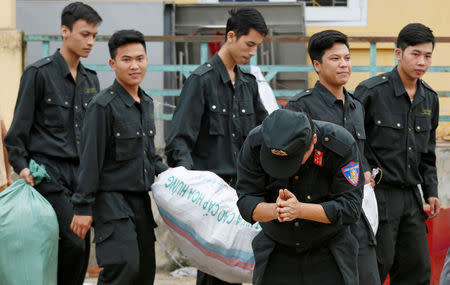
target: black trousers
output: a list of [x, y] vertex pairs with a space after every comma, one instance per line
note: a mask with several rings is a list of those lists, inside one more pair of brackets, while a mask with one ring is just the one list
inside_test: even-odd
[[[241, 285], [241, 283], [230, 283], [217, 278], [213, 276], [198, 270], [197, 273], [196, 285]], [[234, 176], [223, 176], [223, 175], [220, 177], [232, 187], [234, 187], [234, 186], [236, 182], [236, 177]]]
[[335, 285], [344, 284], [343, 278], [335, 259], [329, 249], [325, 247], [300, 253], [296, 253], [295, 249], [277, 245], [270, 255], [262, 280], [262, 285], [290, 285], [294, 284], [311, 285]]
[[99, 274], [98, 284], [119, 285], [145, 285], [154, 283], [156, 265], [155, 260], [155, 249], [154, 245], [155, 241], [154, 228], [156, 224], [154, 221], [151, 209], [150, 198], [147, 192], [138, 193], [118, 192], [102, 192], [97, 194], [94, 210], [94, 224], [97, 262], [103, 269]]
[[376, 247], [375, 237], [374, 236], [371, 228], [362, 212], [360, 219], [356, 223], [351, 225], [351, 229], [352, 233], [358, 241], [358, 269], [359, 285], [375, 285], [380, 284], [380, 280], [377, 266]]
[[380, 218], [380, 222], [377, 234], [377, 248], [376, 246], [379, 273], [381, 282], [383, 283], [389, 273], [391, 285], [404, 284], [430, 284], [431, 269], [427, 238], [427, 230], [425, 222], [425, 216], [420, 195], [416, 187], [402, 188], [403, 189], [382, 185], [375, 187], [375, 191], [377, 198]]
[[35, 186], [36, 190], [46, 198], [55, 210], [59, 225], [58, 271], [58, 285], [81, 285], [84, 281], [88, 265], [90, 248], [90, 236], [89, 232], [84, 240], [75, 235], [70, 228], [70, 225], [74, 214], [72, 205], [70, 199], [73, 192], [75, 177], [78, 165], [77, 161], [52, 158], [39, 155], [31, 157], [38, 163], [45, 166], [51, 180], [44, 180], [39, 184]]

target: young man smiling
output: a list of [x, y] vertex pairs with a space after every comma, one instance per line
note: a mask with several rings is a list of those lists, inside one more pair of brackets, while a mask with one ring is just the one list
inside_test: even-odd
[[431, 64], [435, 40], [432, 31], [420, 22], [406, 25], [399, 33], [395, 55], [399, 63], [392, 71], [369, 79], [359, 84], [355, 91], [355, 95], [362, 103], [365, 109], [365, 123], [367, 134], [366, 157], [371, 167], [381, 167], [383, 175], [381, 182], [375, 188], [378, 205], [380, 222], [377, 234], [377, 252], [378, 266], [381, 282], [390, 274], [391, 284], [430, 284], [430, 265], [425, 220], [427, 216], [423, 210], [422, 199], [417, 185], [421, 184], [424, 201], [430, 204], [431, 218], [437, 217], [440, 207], [438, 196], [435, 148], [435, 134], [439, 119], [439, 103], [437, 93], [421, 79]]
[[[369, 165], [364, 157], [365, 132], [364, 127], [364, 111], [361, 105], [344, 87], [351, 75], [352, 67], [349, 45], [345, 34], [335, 30], [325, 30], [311, 36], [308, 46], [308, 50], [311, 60], [319, 78], [314, 87], [304, 91], [290, 100], [286, 105], [286, 109], [307, 112], [313, 119], [331, 122], [342, 126], [351, 133], [358, 145], [361, 155], [361, 162], [366, 184], [372, 182]], [[375, 247], [375, 238], [369, 223], [363, 211], [361, 217], [356, 223], [351, 225], [351, 230], [359, 242], [358, 255], [358, 273], [360, 284], [374, 285], [380, 283], [378, 275]], [[321, 158], [321, 155], [316, 154], [316, 158]]]
[[[233, 187], [236, 181], [236, 157], [249, 131], [256, 126], [260, 124], [267, 114], [259, 98], [257, 83], [254, 76], [241, 70], [238, 64], [248, 64], [251, 57], [255, 55], [258, 47], [262, 42], [268, 31], [263, 17], [255, 8], [243, 7], [231, 11], [226, 27], [225, 42], [219, 51], [212, 59], [195, 70], [185, 83], [172, 122], [172, 127], [167, 140], [166, 153], [169, 165], [173, 167], [182, 166], [188, 169], [213, 171]], [[228, 284], [222, 281], [199, 271], [197, 278], [197, 285], [218, 284]]]
[[[12, 125], [5, 139], [5, 143], [10, 161], [16, 172], [48, 200], [55, 210], [58, 219], [60, 232], [58, 266], [58, 284], [83, 284], [88, 262], [90, 243], [89, 239], [83, 240], [74, 235], [69, 226], [73, 211], [70, 198], [74, 190], [75, 175], [79, 165], [81, 126], [88, 101], [99, 91], [99, 83], [95, 72], [83, 66], [79, 58], [88, 56], [94, 44], [101, 18], [93, 8], [80, 2], [75, 2], [66, 6], [62, 11], [61, 22], [62, 47], [52, 55], [36, 62], [27, 67], [22, 77]], [[45, 166], [50, 178], [36, 185], [28, 167], [31, 159]]]
[[134, 30], [122, 30], [113, 34], [108, 44], [111, 57], [109, 63], [116, 76], [113, 85], [103, 90], [97, 95], [89, 106], [82, 132], [83, 136], [81, 159], [76, 192], [72, 199], [75, 214], [70, 228], [80, 237], [84, 238], [92, 223], [95, 229], [95, 237], [97, 261], [102, 270], [100, 274], [98, 284], [115, 284], [119, 285], [136, 284], [153, 284], [155, 274], [154, 229], [156, 225], [152, 215], [150, 199], [148, 193], [156, 175], [167, 169], [160, 156], [156, 155], [154, 143], [155, 129], [153, 107], [153, 101], [139, 86], [145, 76], [148, 64], [145, 41], [142, 33]]

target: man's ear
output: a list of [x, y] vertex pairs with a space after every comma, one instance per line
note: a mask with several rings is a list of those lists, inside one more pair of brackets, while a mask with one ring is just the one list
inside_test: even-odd
[[68, 37], [70, 33], [70, 29], [69, 27], [65, 25], [61, 25], [61, 30], [60, 28], [61, 34], [61, 35], [63, 38], [64, 39]]
[[233, 31], [229, 31], [227, 34], [227, 42], [231, 42], [234, 40], [232, 39], [236, 37], [236, 33]]
[[321, 69], [321, 63], [317, 60], [313, 60], [313, 66], [316, 72], [319, 73]]
[[116, 67], [115, 64], [115, 60], [111, 58], [110, 57], [108, 64], [109, 63], [110, 66], [114, 71]]
[[393, 51], [395, 52], [395, 57], [398, 59], [396, 60], [400, 60], [402, 56], [403, 51], [402, 50], [401, 48], [397, 48]]

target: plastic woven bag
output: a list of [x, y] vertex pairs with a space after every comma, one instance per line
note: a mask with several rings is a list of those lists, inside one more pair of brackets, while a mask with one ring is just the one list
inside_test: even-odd
[[[58, 246], [59, 228], [55, 212], [49, 202], [24, 180], [20, 179], [0, 193], [0, 285], [57, 285]], [[34, 178], [36, 184], [40, 183], [44, 178], [49, 178], [44, 167], [31, 160], [29, 167], [30, 171]]]
[[177, 245], [192, 264], [202, 271], [231, 283], [251, 282], [255, 263], [251, 243], [254, 237], [260, 232], [261, 228], [258, 223], [252, 225], [243, 220], [239, 213], [236, 203], [238, 199], [236, 191], [215, 174], [208, 171], [190, 171], [182, 167], [176, 167], [168, 170], [160, 174], [157, 181], [152, 186], [153, 195], [161, 216], [173, 234]]

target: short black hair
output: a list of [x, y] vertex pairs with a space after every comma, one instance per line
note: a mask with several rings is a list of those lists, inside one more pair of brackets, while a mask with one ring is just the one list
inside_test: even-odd
[[137, 43], [141, 44], [144, 48], [145, 51], [146, 49], [146, 45], [144, 35], [140, 32], [136, 30], [130, 29], [126, 30], [120, 30], [115, 32], [111, 37], [108, 42], [108, 46], [111, 58], [114, 59], [116, 55], [117, 49], [122, 46], [131, 43]]
[[399, 33], [396, 44], [396, 46], [402, 50], [405, 50], [409, 46], [414, 46], [418, 44], [431, 42], [434, 50], [435, 38], [431, 29], [428, 27], [420, 23], [410, 23], [403, 28]]
[[81, 19], [86, 21], [86, 22], [95, 24], [99, 25], [102, 21], [102, 19], [98, 13], [90, 6], [81, 2], [73, 2], [66, 6], [63, 10], [61, 16], [61, 25], [67, 26], [71, 30], [75, 22]]
[[251, 27], [265, 36], [267, 35], [268, 31], [265, 21], [261, 13], [257, 10], [251, 7], [241, 7], [239, 8], [235, 8], [229, 11], [230, 16], [227, 21], [225, 37], [226, 42], [228, 32], [233, 31], [235, 32], [238, 39], [242, 36], [248, 34]]
[[345, 44], [349, 48], [348, 40], [346, 35], [339, 31], [335, 30], [326, 30], [313, 34], [309, 40], [308, 47], [308, 52], [312, 63], [315, 60], [322, 62], [322, 58], [326, 50], [331, 48], [336, 42]]

